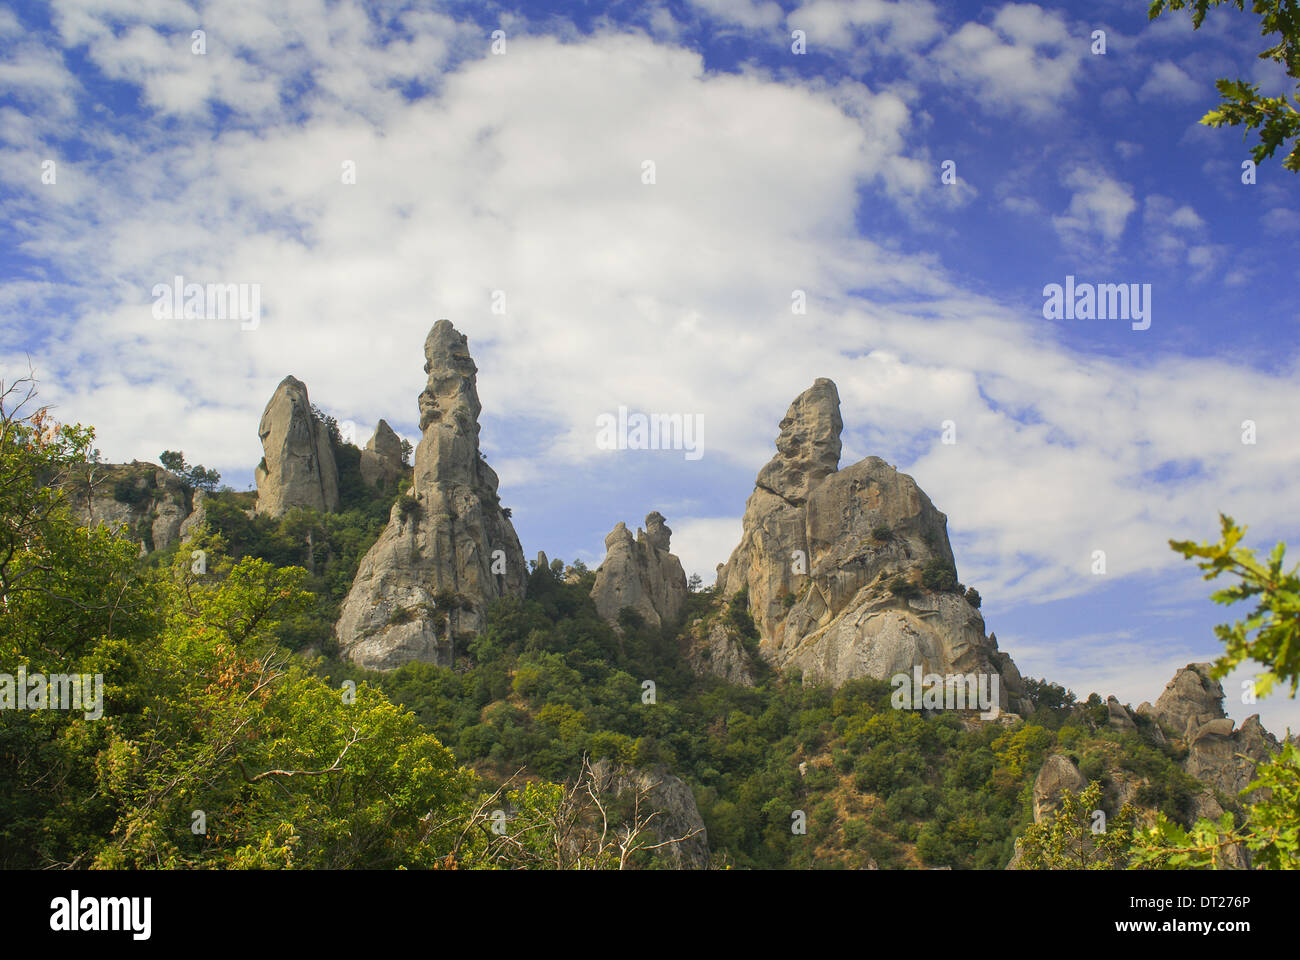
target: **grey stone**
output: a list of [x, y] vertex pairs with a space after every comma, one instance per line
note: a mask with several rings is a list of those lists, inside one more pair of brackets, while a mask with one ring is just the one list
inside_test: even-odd
[[[476, 384], [477, 369], [469, 353], [466, 339], [446, 320], [437, 321], [425, 343], [427, 384], [418, 401], [422, 436], [416, 451], [411, 491], [394, 505], [386, 529], [362, 560], [335, 630], [342, 655], [365, 667], [387, 671], [412, 660], [448, 664], [454, 655], [449, 636], [476, 631], [484, 626], [487, 605], [500, 597], [523, 597], [527, 574], [520, 542], [497, 496], [498, 478], [479, 453], [480, 405]], [[455, 601], [454, 609], [445, 609], [448, 598]]]
[[339, 508], [338, 474], [330, 438], [325, 425], [313, 417], [306, 385], [290, 375], [280, 383], [269, 401], [259, 424], [259, 435], [265, 455], [254, 471], [258, 492], [256, 513], [278, 518], [297, 506], [324, 512], [336, 512]]

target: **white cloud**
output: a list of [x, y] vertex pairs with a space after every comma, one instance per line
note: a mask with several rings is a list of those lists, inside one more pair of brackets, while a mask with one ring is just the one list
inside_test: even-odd
[[[710, 74], [696, 53], [613, 32], [567, 42], [513, 34], [507, 56], [479, 54], [439, 80], [435, 94], [410, 102], [390, 87], [415, 68], [411, 59], [378, 57], [370, 36], [340, 8], [338, 30], [317, 29], [298, 59], [258, 62], [280, 98], [306, 70], [320, 80], [291, 110], [236, 96], [231, 108], [260, 118], [256, 135], [234, 125], [214, 135], [202, 111], [170, 113], [172, 128], [144, 124], [130, 139], [90, 123], [102, 157], [79, 172], [96, 203], [79, 205], [33, 189], [15, 204], [28, 251], [50, 259], [65, 282], [5, 288], [4, 363], [18, 363], [34, 317], [42, 335], [32, 352], [61, 416], [98, 425], [101, 447], [112, 459], [149, 458], [170, 447], [225, 472], [257, 462], [256, 420], [276, 383], [289, 372], [308, 382], [312, 399], [334, 415], [369, 425], [382, 416], [409, 437], [423, 375], [419, 348], [432, 321], [446, 315], [470, 336], [496, 463], [515, 503], [537, 488], [564, 489], [579, 512], [585, 492], [567, 481], [582, 470], [628, 473], [628, 462], [594, 449], [594, 416], [613, 407], [703, 413], [708, 425], [704, 462], [665, 457], [663, 470], [700, 485], [717, 464], [747, 479], [709, 493], [714, 505], [742, 503], [789, 400], [822, 375], [840, 384], [849, 450], [898, 460], [950, 517], [963, 575], [994, 605], [1081, 593], [1098, 586], [1086, 569], [1092, 548], [1106, 548], [1112, 577], [1135, 577], [1170, 564], [1170, 533], [1204, 534], [1220, 508], [1284, 528], [1295, 518], [1291, 479], [1300, 443], [1289, 426], [1300, 399], [1295, 371], [1262, 372], [1225, 360], [1151, 357], [1135, 339], [1132, 358], [1084, 357], [1062, 346], [1034, 303], [1001, 303], [959, 287], [931, 254], [905, 254], [859, 237], [858, 222], [916, 197], [907, 99], [854, 84], [811, 88], [780, 83], [758, 73]], [[193, 280], [261, 283], [265, 316], [255, 332], [217, 321], [157, 322], [149, 311], [149, 289], [179, 273]], [[1106, 242], [1120, 237], [1135, 206], [1130, 186], [1079, 167], [1066, 176], [1074, 195], [1057, 229]], [[707, 580], [737, 540], [736, 523], [702, 509], [671, 518], [676, 551]], [[1055, 16], [1023, 9], [995, 19], [1012, 47], [1059, 38]], [[438, 20], [412, 34], [411, 48], [460, 31]], [[153, 83], [148, 62], [119, 51], [104, 62], [133, 64], [139, 84]], [[1177, 461], [1198, 467], [1178, 482], [1154, 479], [1162, 465]], [[1246, 416], [1260, 423], [1260, 444], [1242, 448], [1237, 427]], [[960, 425], [956, 447], [938, 445], [938, 423], [951, 417]], [[81, 7], [76, 30], [103, 38], [93, 14]], [[791, 315], [791, 290], [807, 291], [808, 315]], [[341, 161], [357, 162], [358, 183], [340, 183]], [[492, 290], [506, 292], [506, 314], [490, 312]], [[641, 183], [642, 161], [656, 162], [657, 183]]]
[[1065, 185], [1074, 191], [1066, 213], [1052, 218], [1053, 225], [1065, 243], [1085, 247], [1097, 239], [1112, 247], [1123, 234], [1128, 217], [1137, 207], [1131, 187], [1099, 171], [1082, 166], [1070, 168], [1064, 178]]
[[669, 519], [672, 531], [671, 551], [679, 557], [688, 576], [694, 572], [700, 575], [705, 586], [713, 584], [716, 578], [715, 565], [726, 560], [740, 540], [742, 529], [741, 517], [713, 518], [684, 517], [678, 520]]
[[1170, 198], [1152, 193], [1145, 199], [1143, 209], [1143, 243], [1148, 253], [1155, 262], [1168, 267], [1183, 268], [1190, 280], [1198, 282], [1213, 276], [1213, 268], [1229, 253], [1229, 246], [1204, 243], [1208, 233], [1207, 224], [1189, 204], [1180, 205]]
[[783, 14], [781, 7], [770, 0], [688, 0], [689, 5], [717, 21], [750, 29], [772, 28], [780, 24]]
[[1144, 101], [1157, 100], [1192, 101], [1202, 96], [1201, 86], [1176, 64], [1168, 60], [1155, 63], [1150, 74], [1138, 92], [1138, 98]]
[[1048, 12], [1033, 4], [1008, 4], [999, 9], [990, 27], [969, 21], [932, 52], [944, 79], [952, 86], [968, 86], [981, 105], [993, 111], [1007, 113], [1023, 111], [1039, 119], [1055, 112], [1061, 102], [1073, 95], [1080, 61], [1089, 49], [1086, 40], [1072, 37], [1061, 13]]
[[1262, 218], [1262, 224], [1265, 230], [1278, 233], [1288, 233], [1300, 231], [1300, 213], [1288, 208], [1279, 207], [1268, 211]]
[[927, 0], [910, 0], [906, 3], [889, 0], [811, 0], [790, 12], [786, 19], [789, 29], [804, 29], [812, 45], [840, 50], [847, 50], [861, 45], [865, 37], [872, 37], [880, 48], [905, 53], [924, 47], [937, 38], [943, 31], [935, 6]]

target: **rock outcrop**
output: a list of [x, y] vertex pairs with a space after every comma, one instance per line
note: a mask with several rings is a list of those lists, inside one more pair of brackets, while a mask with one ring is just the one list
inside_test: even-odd
[[207, 495], [205, 491], [200, 489], [195, 491], [193, 497], [192, 510], [179, 527], [179, 535], [182, 541], [186, 541], [192, 538], [197, 529], [203, 525], [207, 519], [206, 499]]
[[259, 425], [259, 435], [265, 454], [254, 472], [258, 493], [256, 513], [278, 518], [296, 506], [330, 513], [339, 509], [339, 479], [331, 441], [325, 425], [313, 416], [306, 385], [290, 375], [280, 383], [267, 405]]
[[468, 351], [467, 340], [446, 320], [438, 320], [425, 341], [427, 385], [419, 398], [421, 439], [415, 452], [412, 487], [393, 507], [387, 527], [362, 560], [335, 629], [341, 654], [366, 668], [387, 670], [411, 661], [448, 664], [455, 658], [450, 636], [481, 629], [487, 605], [503, 596], [523, 597], [527, 572], [519, 540], [497, 496], [498, 479], [479, 451], [480, 405], [476, 384], [477, 369]]
[[1032, 791], [1034, 821], [1038, 823], [1053, 815], [1059, 810], [1064, 793], [1069, 792], [1078, 796], [1087, 786], [1087, 781], [1069, 757], [1059, 754], [1053, 754], [1046, 759], [1035, 780]]
[[1136, 730], [1136, 724], [1128, 710], [1115, 696], [1109, 696], [1107, 700], [1108, 726], [1123, 731], [1131, 731]]
[[[746, 504], [741, 542], [718, 574], [719, 592], [728, 599], [743, 591], [761, 636], [760, 652], [779, 669], [798, 668], [806, 681], [839, 685], [862, 675], [883, 679], [921, 664], [930, 673], [998, 674], [1002, 709], [1024, 710], [1019, 672], [986, 634], [981, 614], [957, 590], [955, 567], [946, 531], [946, 518], [912, 480], [875, 456], [839, 470], [842, 425], [837, 388], [829, 379], [819, 379], [793, 402], [780, 425], [776, 456], [759, 472], [755, 489]], [[933, 589], [922, 586], [922, 572], [929, 565]]]
[[1144, 702], [1138, 710], [1157, 722], [1169, 736], [1181, 742], [1188, 752], [1182, 764], [1187, 773], [1233, 800], [1253, 781], [1257, 765], [1277, 753], [1281, 746], [1278, 740], [1262, 726], [1258, 715], [1252, 715], [1236, 729], [1223, 710], [1224, 690], [1211, 675], [1211, 663], [1193, 663], [1179, 670], [1165, 688], [1154, 707]]
[[733, 684], [751, 687], [755, 685], [755, 665], [745, 646], [738, 630], [723, 617], [717, 617], [708, 622], [702, 619], [693, 622], [685, 637], [687, 662], [697, 676], [714, 676]]
[[126, 538], [140, 544], [141, 554], [166, 548], [180, 537], [202, 494], [194, 490], [169, 471], [156, 464], [134, 461], [129, 464], [89, 464], [63, 485], [71, 509], [87, 526], [104, 525], [118, 529]]
[[399, 479], [406, 473], [402, 460], [402, 441], [385, 420], [381, 419], [378, 423], [374, 434], [361, 452], [359, 469], [364, 482], [370, 486], [387, 491], [395, 490]]
[[630, 802], [639, 794], [654, 817], [649, 826], [658, 843], [679, 840], [655, 851], [659, 860], [665, 861], [675, 869], [706, 869], [709, 865], [709, 852], [707, 831], [689, 786], [662, 766], [647, 770], [621, 765], [615, 766], [606, 758], [592, 765], [591, 774], [598, 791]]
[[679, 619], [688, 594], [687, 581], [680, 560], [669, 551], [671, 531], [661, 514], [652, 511], [645, 519], [645, 530], [638, 529], [635, 540], [623, 522], [619, 522], [605, 539], [606, 557], [598, 569], [591, 595], [602, 618], [616, 624], [622, 608], [631, 607], [648, 624], [654, 627], [673, 624]]

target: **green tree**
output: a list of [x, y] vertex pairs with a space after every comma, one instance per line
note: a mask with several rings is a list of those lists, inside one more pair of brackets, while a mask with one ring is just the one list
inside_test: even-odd
[[1063, 792], [1059, 811], [1050, 819], [1028, 826], [1021, 839], [1021, 869], [1079, 869], [1092, 870], [1121, 869], [1129, 866], [1133, 839], [1133, 813], [1126, 804], [1117, 815], [1107, 820], [1102, 809], [1102, 789], [1099, 781], [1093, 781], [1077, 795], [1070, 791]]
[[[1212, 594], [1213, 601], [1227, 606], [1257, 597], [1255, 607], [1245, 619], [1215, 627], [1215, 633], [1225, 644], [1225, 653], [1215, 663], [1211, 673], [1218, 679], [1248, 659], [1265, 667], [1253, 685], [1260, 696], [1267, 695], [1278, 683], [1289, 687], [1288, 696], [1294, 699], [1300, 677], [1300, 651], [1296, 643], [1300, 617], [1300, 581], [1296, 568], [1284, 573], [1285, 543], [1278, 542], [1265, 561], [1258, 560], [1253, 551], [1240, 545], [1246, 531], [1228, 516], [1220, 514], [1221, 538], [1214, 544], [1170, 540], [1171, 547], [1188, 559], [1196, 558], [1207, 581], [1226, 573], [1239, 581]], [[1223, 865], [1226, 849], [1241, 843], [1252, 852], [1254, 866], [1267, 869], [1300, 869], [1300, 754], [1289, 740], [1274, 759], [1257, 767], [1255, 779], [1241, 794], [1255, 796], [1255, 802], [1246, 805], [1244, 822], [1238, 826], [1229, 812], [1217, 822], [1202, 818], [1188, 831], [1162, 816], [1137, 838], [1136, 862], [1146, 866], [1173, 868], [1214, 868]]]
[[[1283, 163], [1283, 168], [1296, 172], [1300, 170], [1300, 114], [1286, 96], [1260, 97], [1258, 85], [1235, 79], [1220, 78], [1215, 85], [1223, 100], [1217, 108], [1208, 112], [1199, 122], [1210, 127], [1245, 126], [1247, 138], [1252, 130], [1259, 129], [1259, 143], [1251, 150], [1256, 164], [1272, 157], [1277, 148], [1289, 141], [1296, 141]], [[1276, 42], [1258, 55], [1259, 59], [1271, 60], [1284, 66], [1288, 77], [1300, 80], [1300, 2], [1296, 0], [1252, 0], [1251, 11], [1261, 18], [1261, 37], [1276, 35]], [[1230, 3], [1243, 13], [1246, 8], [1245, 0], [1152, 0], [1148, 12], [1149, 19], [1154, 20], [1168, 10], [1190, 9], [1194, 29], [1200, 28], [1210, 8]], [[1291, 98], [1300, 104], [1300, 96]]]
[[1231, 517], [1220, 514], [1221, 539], [1215, 544], [1170, 540], [1171, 548], [1188, 559], [1200, 558], [1197, 566], [1204, 572], [1203, 580], [1214, 580], [1225, 573], [1237, 577], [1239, 582], [1211, 594], [1212, 601], [1227, 606], [1257, 597], [1256, 606], [1245, 619], [1215, 627], [1216, 636], [1225, 644], [1225, 653], [1215, 661], [1212, 673], [1218, 680], [1247, 660], [1253, 660], [1265, 668], [1254, 680], [1257, 696], [1266, 696], [1276, 683], [1289, 684], [1289, 696], [1295, 697], [1300, 677], [1300, 566], [1284, 572], [1286, 544], [1278, 542], [1265, 561], [1257, 559], [1253, 550], [1240, 546], [1247, 528], [1237, 526]]
[[221, 478], [220, 473], [214, 470], [206, 469], [201, 465], [193, 466], [186, 461], [182, 451], [164, 451], [158, 456], [161, 465], [191, 487], [211, 492], [216, 492]]

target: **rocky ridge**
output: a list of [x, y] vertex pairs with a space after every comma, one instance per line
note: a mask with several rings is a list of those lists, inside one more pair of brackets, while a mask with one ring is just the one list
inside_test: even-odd
[[102, 525], [117, 528], [129, 539], [140, 544], [140, 554], [165, 549], [178, 539], [184, 539], [193, 525], [192, 518], [203, 496], [165, 468], [151, 463], [135, 461], [129, 464], [92, 464], [64, 485], [70, 507], [85, 526]]

